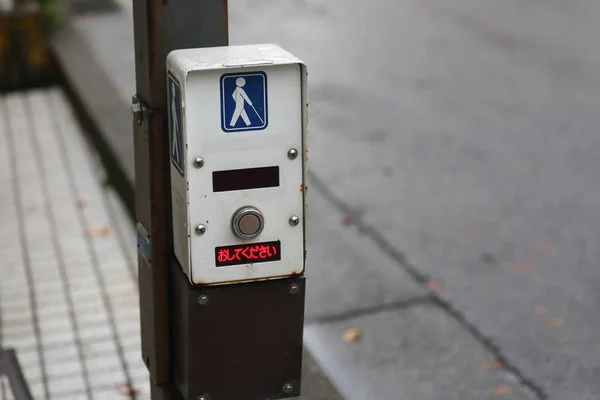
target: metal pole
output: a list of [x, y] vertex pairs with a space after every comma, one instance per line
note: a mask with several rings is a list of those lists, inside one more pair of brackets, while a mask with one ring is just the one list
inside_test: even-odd
[[166, 99], [166, 55], [173, 49], [221, 46], [228, 45], [227, 0], [133, 0], [135, 56], [136, 94], [133, 99], [134, 121], [136, 216], [138, 223], [138, 239], [147, 241], [149, 250], [138, 254], [141, 326], [142, 334], [142, 356], [150, 372], [153, 400], [175, 398], [172, 385], [169, 301], [170, 297], [169, 265], [172, 252], [170, 197], [169, 156]]

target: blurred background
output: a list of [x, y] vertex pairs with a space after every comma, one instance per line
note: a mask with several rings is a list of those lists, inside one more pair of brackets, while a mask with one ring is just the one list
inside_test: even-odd
[[[308, 283], [305, 340], [311, 370], [305, 374], [306, 398], [395, 400], [508, 399], [597, 400], [600, 396], [600, 184], [600, 23], [600, 3], [592, 0], [371, 0], [229, 0], [230, 44], [277, 43], [306, 62], [309, 76], [309, 214]], [[43, 198], [27, 214], [21, 206], [32, 189], [27, 165], [45, 164], [43, 154], [26, 144], [47, 132], [43, 121], [21, 129], [18, 120], [64, 118], [71, 122], [57, 122], [48, 143], [58, 140], [68, 127], [80, 143], [72, 162], [38, 176], [43, 191], [89, 162], [90, 179], [107, 200], [94, 207], [83, 186], [55, 207], [72, 210], [63, 218], [81, 222], [81, 214], [91, 213], [82, 228], [88, 254], [115, 246], [126, 249], [117, 261], [125, 272], [135, 258], [133, 228], [117, 213], [127, 214], [127, 193], [134, 179], [130, 102], [135, 90], [132, 6], [127, 0], [43, 0], [31, 3], [2, 0], [0, 19], [1, 156], [6, 160], [0, 181], [1, 248], [5, 255], [27, 243], [29, 224], [53, 213]], [[114, 356], [124, 373], [97, 386], [86, 365], [97, 365], [82, 346], [75, 347], [83, 389], [73, 389], [75, 374], [65, 390], [53, 391], [43, 331], [37, 312], [27, 314], [27, 329], [14, 335], [20, 339], [31, 333], [32, 341], [19, 354], [19, 341], [11, 342], [10, 312], [9, 305], [26, 291], [29, 309], [43, 302], [44, 290], [19, 285], [6, 277], [27, 274], [27, 252], [35, 250], [34, 243], [0, 266], [0, 311], [2, 315], [0, 346], [14, 347], [36, 399], [145, 397], [147, 375], [128, 373], [132, 364], [117, 345]], [[117, 344], [140, 332], [121, 330], [105, 300], [101, 311], [113, 324], [108, 336]], [[102, 165], [96, 153], [98, 145], [116, 161], [114, 166]], [[39, 240], [48, 242], [63, 235], [58, 227]], [[135, 297], [124, 323], [135, 321]], [[67, 318], [70, 329], [79, 322], [76, 312]], [[63, 288], [65, 300], [80, 285]], [[131, 296], [104, 292], [101, 285], [97, 296]], [[101, 260], [94, 276], [103, 282]], [[0, 399], [9, 399], [8, 390], [1, 386]], [[59, 149], [55, 160], [71, 156]], [[112, 168], [120, 169], [121, 178], [113, 178]], [[33, 362], [24, 358], [29, 345]], [[133, 344], [131, 360], [138, 355]], [[71, 280], [68, 273], [57, 281]]]

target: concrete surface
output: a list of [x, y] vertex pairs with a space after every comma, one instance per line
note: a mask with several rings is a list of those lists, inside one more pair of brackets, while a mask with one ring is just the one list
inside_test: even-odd
[[375, 312], [380, 308], [387, 308], [424, 298], [427, 294], [403, 270], [399, 269], [391, 258], [379, 250], [377, 246], [354, 227], [348, 227], [341, 224], [344, 214], [324, 198], [322, 194], [311, 186], [309, 190], [308, 239], [308, 264], [307, 273], [306, 318], [308, 322], [319, 322], [338, 318], [348, 314]]
[[[306, 339], [309, 344], [321, 357], [333, 379], [342, 383], [340, 387], [346, 398], [368, 398], [405, 400], [422, 399], [442, 399], [446, 400], [485, 399], [505, 396], [515, 400], [528, 400], [537, 398], [502, 370], [482, 367], [493, 364], [493, 357], [455, 321], [439, 308], [428, 303], [410, 307], [372, 314], [353, 319], [338, 321], [332, 324], [312, 325], [307, 328]], [[356, 343], [345, 343], [339, 340], [341, 334], [349, 329], [359, 329], [364, 336]]]
[[441, 289], [441, 295], [500, 357], [506, 360], [541, 399], [597, 399], [600, 392], [598, 373], [600, 358], [598, 249], [599, 226], [598, 159], [599, 150], [600, 58], [596, 42], [599, 32], [600, 3], [592, 1], [467, 1], [451, 3], [439, 0], [358, 2], [332, 1], [236, 2], [232, 8], [232, 43], [276, 41], [305, 60], [309, 66], [311, 121], [311, 167], [327, 189], [377, 244], [399, 260], [399, 268], [415, 269], [418, 277], [431, 278]]
[[[388, 400], [402, 382], [404, 393], [420, 393], [424, 380], [403, 373], [404, 369], [420, 368], [432, 386], [430, 398], [478, 398], [484, 389], [498, 383], [478, 374], [473, 377], [445, 372], [449, 365], [476, 365], [483, 354], [479, 346], [461, 343], [478, 343], [492, 360], [501, 361], [508, 376], [521, 386], [488, 394], [507, 398], [524, 387], [535, 399], [586, 400], [599, 398], [598, 365], [600, 365], [598, 238], [599, 56], [596, 41], [599, 31], [600, 3], [590, 0], [441, 1], [244, 0], [230, 3], [231, 44], [277, 42], [309, 64], [311, 208], [332, 215], [319, 227], [309, 250], [315, 275], [331, 277], [309, 281], [309, 311], [313, 315], [306, 342], [349, 399], [369, 393], [369, 398]], [[376, 339], [402, 325], [402, 310], [410, 309], [415, 332], [428, 332], [436, 327], [457, 323], [450, 328], [461, 350], [455, 351], [439, 336], [429, 354], [418, 340], [394, 353], [360, 344], [355, 348], [341, 344], [340, 335], [349, 327], [374, 326]], [[128, 99], [134, 85], [126, 81], [127, 69], [111, 67], [130, 56], [126, 42], [123, 46], [102, 44], [102, 24], [91, 18], [76, 21], [79, 34], [85, 37], [122, 98]], [[428, 300], [438, 311], [422, 306], [422, 293], [405, 282], [408, 277], [439, 294]], [[124, 36], [131, 16], [128, 2], [123, 2], [125, 14], [112, 16]], [[330, 294], [341, 286], [363, 290], [364, 306], [346, 293]], [[336, 267], [335, 260], [348, 260], [345, 249], [355, 250], [344, 272], [327, 271]], [[435, 357], [448, 361], [434, 366], [424, 364], [424, 357]], [[378, 254], [376, 263], [361, 254]], [[478, 365], [461, 370], [471, 376]], [[371, 333], [365, 332], [365, 343], [372, 343]]]

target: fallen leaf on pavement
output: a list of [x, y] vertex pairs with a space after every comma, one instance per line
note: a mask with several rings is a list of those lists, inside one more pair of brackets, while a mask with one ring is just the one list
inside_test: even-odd
[[562, 318], [556, 318], [549, 321], [548, 325], [551, 327], [558, 327], [564, 324], [564, 319]]
[[361, 331], [357, 329], [348, 329], [342, 336], [342, 340], [347, 343], [349, 343], [357, 341], [361, 338]]
[[348, 215], [345, 215], [342, 220], [342, 224], [345, 226], [349, 226], [354, 224], [355, 221], [353, 217]]
[[480, 364], [480, 370], [488, 371], [493, 370], [497, 370], [502, 368], [503, 366], [503, 364], [499, 362], [487, 362], [489, 363], [484, 363]]
[[568, 347], [565, 347], [564, 350], [564, 354], [569, 356], [573, 356], [574, 353], [572, 348]]
[[441, 285], [437, 283], [433, 282], [430, 281], [425, 284], [424, 287], [426, 290], [432, 293], [439, 293], [441, 290]]
[[502, 396], [507, 395], [511, 393], [511, 388], [505, 385], [503, 385], [495, 388], [492, 392], [492, 396]]
[[399, 338], [394, 341], [393, 346], [398, 348], [402, 346], [403, 342], [403, 339], [401, 338]]
[[86, 202], [82, 200], [77, 200], [76, 203], [76, 205], [79, 210], [83, 210], [86, 206]]
[[433, 213], [430, 212], [423, 215], [423, 220], [426, 222], [431, 222], [433, 221], [435, 216], [434, 213]]
[[464, 254], [461, 253], [458, 253], [451, 255], [450, 258], [453, 262], [460, 262], [464, 261]]
[[535, 311], [536, 314], [541, 315], [546, 315], [548, 310], [547, 309], [546, 307], [542, 306], [536, 306]]
[[491, 214], [490, 217], [490, 221], [496, 223], [498, 223], [502, 221], [502, 216], [499, 214]]
[[125, 383], [118, 385], [118, 392], [123, 395], [127, 396], [131, 396], [135, 395], [138, 391], [133, 387], [129, 384]]
[[530, 249], [532, 251], [539, 251], [552, 247], [552, 243], [547, 240], [543, 239], [538, 239], [531, 244]]
[[97, 229], [89, 229], [88, 231], [88, 235], [91, 237], [104, 237], [108, 235], [110, 231], [110, 228], [107, 226], [102, 227]]
[[517, 263], [519, 264], [514, 264], [511, 266], [511, 270], [515, 272], [528, 274], [533, 272], [533, 267], [527, 264]]
[[343, 180], [346, 181], [350, 180], [356, 176], [356, 171], [357, 171], [356, 167], [352, 166], [353, 167], [348, 167], [343, 170], [342, 173]]

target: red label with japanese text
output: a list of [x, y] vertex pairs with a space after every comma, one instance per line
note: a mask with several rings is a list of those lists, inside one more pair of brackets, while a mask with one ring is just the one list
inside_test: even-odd
[[226, 246], [215, 248], [215, 259], [217, 267], [230, 266], [243, 264], [260, 263], [264, 262], [277, 261], [281, 260], [281, 254], [280, 241], [274, 241], [272, 242], [256, 243], [240, 245]]

